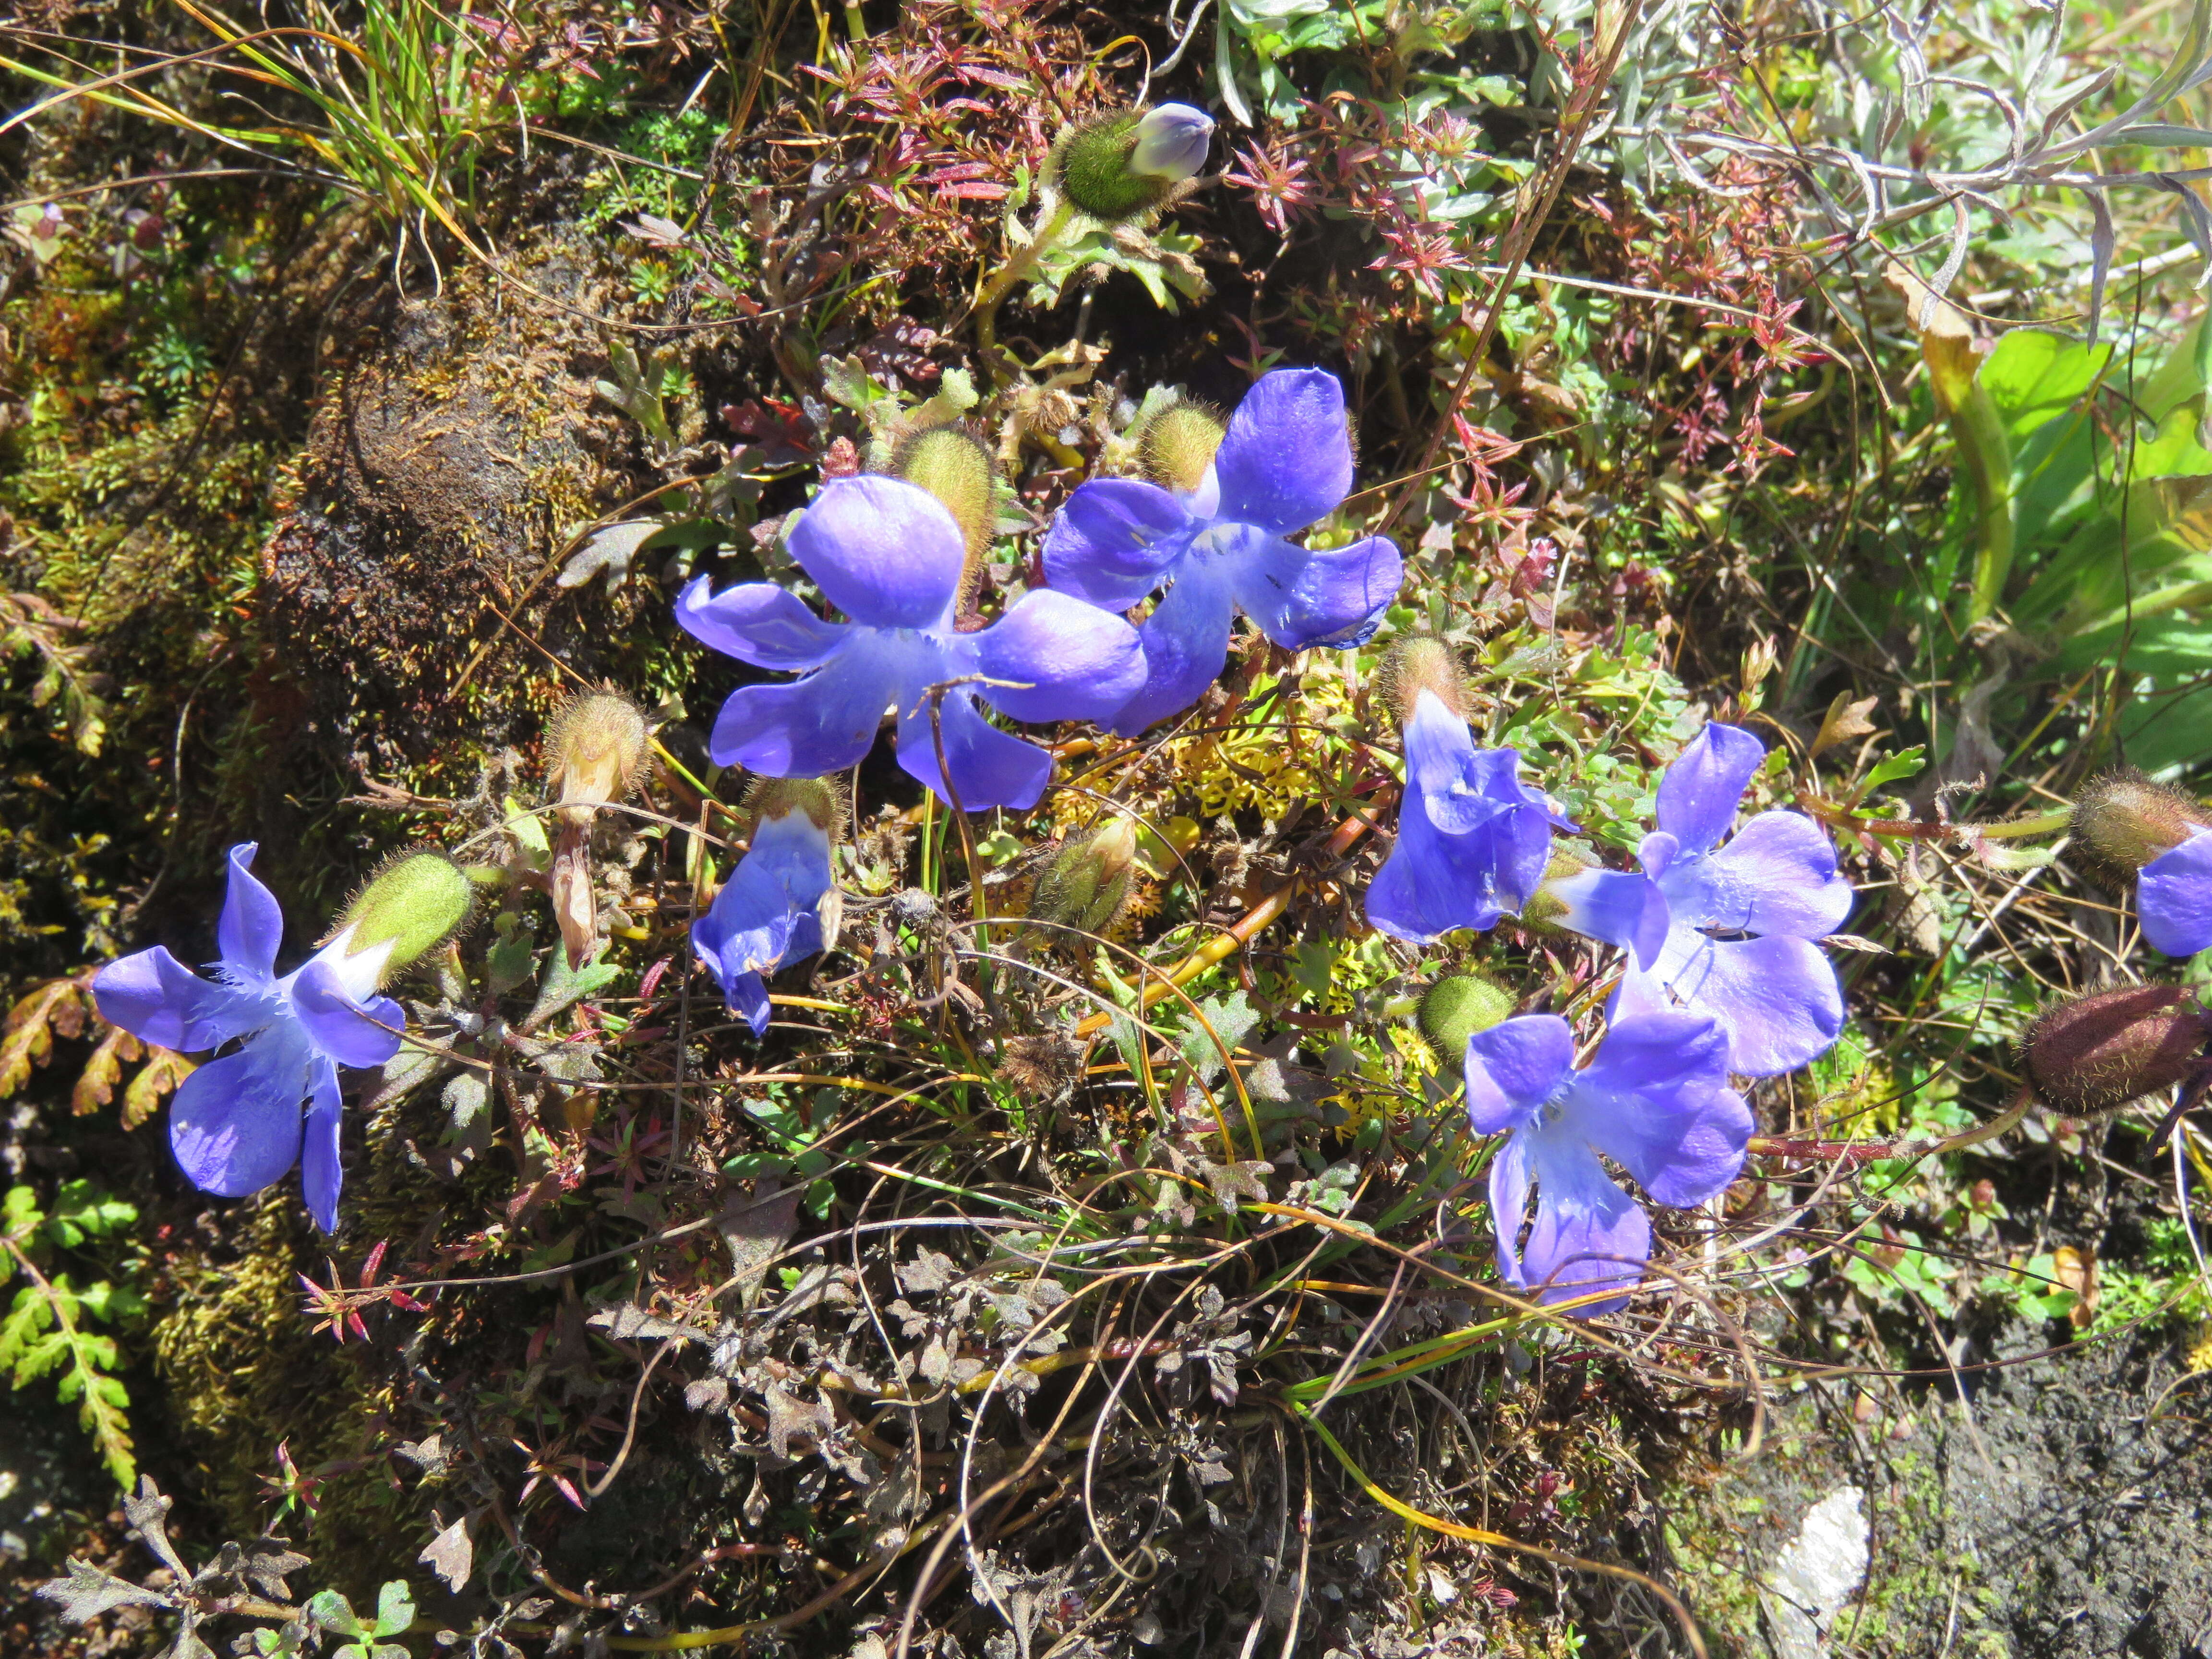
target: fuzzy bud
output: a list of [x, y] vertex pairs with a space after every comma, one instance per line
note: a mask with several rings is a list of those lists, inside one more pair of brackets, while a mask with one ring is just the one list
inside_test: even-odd
[[371, 878], [349, 904], [331, 933], [331, 939], [345, 939], [348, 957], [388, 945], [379, 982], [441, 946], [465, 927], [474, 908], [476, 887], [459, 866], [441, 851], [421, 850], [398, 854]]
[[1182, 105], [1166, 105], [1148, 112], [1125, 111], [1080, 124], [1063, 132], [1046, 163], [1050, 186], [1081, 213], [1105, 223], [1120, 223], [1156, 210], [1203, 166], [1213, 123], [1203, 112]]
[[2128, 986], [2084, 995], [2048, 1009], [2032, 1025], [2021, 1046], [2024, 1061], [2037, 1093], [2048, 1106], [2072, 1115], [2085, 1116], [2107, 1112], [2184, 1081], [2199, 1065], [2211, 1025], [2191, 994], [2176, 986]]
[[547, 736], [548, 787], [557, 793], [560, 818], [566, 823], [587, 827], [599, 806], [626, 801], [634, 786], [647, 750], [648, 732], [643, 713], [629, 698], [612, 691], [594, 691], [574, 698], [556, 714]]
[[1178, 398], [1148, 417], [1137, 435], [1138, 457], [1143, 475], [1149, 482], [1180, 495], [1191, 495], [1201, 489], [1224, 437], [1226, 427], [1218, 412], [1203, 404]]
[[1101, 933], [1118, 918], [1128, 899], [1139, 843], [1137, 826], [1128, 818], [1119, 817], [1088, 836], [1066, 841], [1038, 878], [1028, 913], [1036, 919], [1088, 933]]
[[1462, 1062], [1469, 1037], [1503, 1022], [1512, 1014], [1516, 1000], [1505, 988], [1484, 975], [1469, 974], [1443, 977], [1428, 988], [1419, 1002], [1417, 1018], [1420, 1030], [1441, 1061], [1452, 1066]]
[[896, 476], [923, 489], [945, 506], [962, 531], [969, 568], [977, 568], [988, 552], [996, 520], [995, 490], [999, 476], [997, 462], [990, 448], [972, 432], [958, 425], [942, 425], [912, 433], [896, 446], [890, 470]]
[[838, 785], [821, 778], [757, 778], [748, 793], [744, 803], [754, 825], [769, 819], [785, 817], [794, 811], [804, 813], [834, 844], [843, 837], [847, 801]]
[[1432, 694], [1451, 715], [1465, 719], [1463, 682], [1456, 657], [1443, 642], [1428, 635], [1402, 636], [1389, 650], [1382, 666], [1381, 683], [1402, 725], [1412, 721], [1422, 692]]
[[2074, 806], [2070, 833], [2100, 874], [2122, 886], [2142, 866], [2203, 829], [2212, 829], [2212, 815], [2190, 794], [2154, 782], [2135, 769], [2120, 769], [2095, 779]]

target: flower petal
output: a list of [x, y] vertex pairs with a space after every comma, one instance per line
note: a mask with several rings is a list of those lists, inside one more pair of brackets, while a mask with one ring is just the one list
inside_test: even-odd
[[788, 548], [828, 600], [855, 622], [878, 628], [934, 628], [948, 623], [965, 561], [964, 538], [950, 510], [927, 491], [905, 479], [864, 473], [833, 480], [824, 485], [790, 531]]
[[1574, 1050], [1572, 1030], [1565, 1019], [1552, 1014], [1516, 1016], [1471, 1036], [1464, 1058], [1466, 1095], [1470, 1127], [1480, 1135], [1503, 1133], [1528, 1122], [1572, 1070]]
[[821, 620], [793, 594], [772, 583], [744, 583], [713, 594], [708, 578], [702, 575], [688, 584], [677, 599], [674, 616], [680, 627], [724, 655], [761, 667], [784, 672], [800, 672], [820, 666], [842, 647], [848, 629]]
[[1204, 111], [1186, 104], [1170, 102], [1150, 109], [1137, 123], [1129, 166], [1134, 172], [1176, 181], [1194, 176], [1205, 165], [1215, 123]]
[[1719, 842], [1732, 822], [1743, 793], [1762, 763], [1766, 750], [1755, 737], [1738, 727], [1710, 721], [1664, 773], [1657, 794], [1657, 827], [1676, 836], [1685, 853], [1708, 851]]
[[2172, 957], [2191, 956], [2212, 946], [2212, 833], [2199, 832], [2147, 863], [2140, 872], [2137, 893], [2138, 909], [2143, 938], [2158, 951]]
[[340, 1150], [342, 1103], [336, 1067], [329, 1060], [318, 1060], [312, 1090], [313, 1103], [306, 1115], [301, 1156], [302, 1194], [307, 1211], [321, 1231], [328, 1235], [337, 1230], [337, 1207], [343, 1179]]
[[353, 1000], [337, 967], [320, 955], [303, 965], [289, 980], [289, 1002], [301, 1028], [319, 1054], [340, 1065], [359, 1067], [380, 1066], [398, 1054], [406, 1015], [396, 1000], [380, 996], [365, 1006]]
[[[1053, 758], [1043, 749], [992, 727], [975, 707], [971, 694], [964, 688], [945, 694], [942, 702], [941, 732], [946, 765], [962, 811], [975, 811], [1000, 806], [1024, 811], [1038, 800], [1050, 776]], [[902, 768], [950, 802], [952, 798], [939, 772], [935, 738], [928, 708], [920, 705], [901, 714], [896, 753]]]
[[828, 835], [801, 811], [763, 819], [756, 829], [750, 848], [705, 915], [696, 920], [690, 934], [695, 951], [713, 971], [732, 1012], [744, 1015], [757, 1034], [766, 1024], [768, 1006], [761, 975], [821, 949], [821, 932], [813, 908], [832, 883]]
[[1277, 536], [1296, 533], [1334, 511], [1351, 489], [1354, 463], [1341, 384], [1333, 374], [1316, 369], [1279, 369], [1262, 376], [1249, 391], [1231, 417], [1215, 460], [1220, 519], [1257, 526]]
[[1496, 1150], [1491, 1160], [1488, 1187], [1500, 1274], [1509, 1284], [1519, 1288], [1525, 1283], [1519, 1249], [1519, 1237], [1534, 1179], [1530, 1160], [1530, 1137], [1516, 1133]]
[[1181, 713], [1195, 703], [1222, 671], [1234, 617], [1233, 602], [1216, 566], [1188, 566], [1139, 630], [1146, 671], [1146, 683], [1105, 723], [1117, 735], [1135, 736], [1154, 722]]
[[1563, 907], [1563, 913], [1553, 918], [1557, 925], [1588, 937], [1632, 950], [1638, 968], [1649, 970], [1664, 945], [1672, 917], [1660, 886], [1644, 874], [1591, 869], [1544, 883], [1543, 892]]
[[[1357, 647], [1371, 636], [1402, 586], [1404, 567], [1397, 548], [1385, 538], [1371, 538], [1342, 550], [1314, 552], [1258, 531], [1239, 526], [1220, 556], [1232, 571], [1233, 597], [1271, 641], [1287, 649]], [[1212, 535], [1227, 544], [1231, 531], [1225, 526]]]
[[218, 951], [226, 967], [242, 978], [259, 984], [270, 981], [283, 930], [283, 914], [275, 896], [247, 868], [258, 850], [258, 843], [238, 843], [228, 849], [229, 880], [217, 930]]
[[1825, 830], [1798, 811], [1778, 811], [1758, 814], [1716, 853], [1679, 859], [1659, 880], [1674, 915], [1691, 925], [1723, 930], [1817, 939], [1836, 931], [1850, 914], [1856, 895], [1850, 881], [1838, 873], [1836, 854]]
[[1417, 778], [1410, 782], [1401, 810], [1397, 842], [1368, 890], [1365, 915], [1370, 925], [1394, 937], [1423, 944], [1455, 928], [1488, 929], [1505, 910], [1522, 908], [1540, 879], [1549, 855], [1552, 816], [1539, 804], [1509, 806], [1490, 822], [1460, 836], [1438, 830]]
[[1050, 587], [1111, 611], [1125, 611], [1151, 593], [1170, 574], [1170, 568], [1188, 551], [1195, 526], [1182, 504], [1169, 491], [1139, 479], [1102, 479], [1082, 483], [1059, 510], [1047, 531], [1041, 554]]
[[817, 776], [849, 768], [868, 752], [888, 708], [901, 696], [907, 665], [900, 653], [878, 649], [883, 636], [870, 629], [853, 629], [847, 647], [816, 672], [793, 684], [742, 687], [730, 695], [718, 715], [710, 740], [710, 754], [719, 766], [741, 766], [763, 775], [777, 777]]
[[1146, 662], [1138, 631], [1121, 617], [1063, 592], [1039, 589], [1025, 595], [999, 621], [973, 637], [978, 672], [1027, 687], [982, 686], [979, 693], [1000, 711], [1018, 720], [1039, 722], [1102, 718], [1115, 713], [1146, 681]]
[[1833, 966], [1816, 945], [1783, 936], [1717, 942], [1688, 927], [1672, 927], [1650, 972], [1630, 972], [1614, 998], [1610, 1017], [1617, 1022], [1636, 1013], [1680, 1008], [1715, 1019], [1729, 1035], [1730, 1072], [1750, 1077], [1779, 1076], [1808, 1063], [1831, 1047], [1842, 1027], [1845, 1012]]
[[264, 1037], [198, 1067], [179, 1087], [172, 1108], [170, 1133], [173, 1152], [186, 1176], [199, 1189], [223, 1196], [244, 1196], [281, 1180], [299, 1157], [302, 1133], [301, 1099], [307, 1091], [308, 1053], [303, 1040], [295, 1032], [288, 1037]]
[[1623, 1018], [1612, 1025], [1591, 1064], [1577, 1079], [1562, 1121], [1628, 1170], [1656, 1202], [1678, 1207], [1699, 1205], [1727, 1188], [1741, 1170], [1753, 1121], [1749, 1108], [1728, 1085], [1729, 1040], [1720, 1026], [1704, 1016], [1677, 1012], [1651, 1012]]
[[165, 947], [156, 946], [106, 964], [95, 975], [92, 985], [100, 1018], [148, 1042], [185, 1052], [207, 1049], [266, 1024], [274, 1005], [268, 994], [244, 990], [202, 978], [177, 961]]
[[[1522, 1136], [1530, 1142], [1528, 1157], [1537, 1183], [1536, 1215], [1530, 1236], [1520, 1253], [1522, 1285], [1543, 1287], [1538, 1301], [1549, 1305], [1606, 1288], [1630, 1290], [1642, 1281], [1641, 1265], [1650, 1258], [1651, 1230], [1644, 1210], [1609, 1177], [1588, 1146], [1572, 1137], [1555, 1133]], [[1626, 1295], [1572, 1310], [1585, 1317], [1613, 1311], [1626, 1304]], [[1497, 1219], [1500, 1230], [1510, 1223]]]

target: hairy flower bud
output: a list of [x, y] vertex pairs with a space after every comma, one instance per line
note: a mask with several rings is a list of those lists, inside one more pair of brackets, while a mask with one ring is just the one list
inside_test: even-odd
[[1379, 682], [1402, 724], [1410, 723], [1416, 711], [1420, 694], [1425, 691], [1435, 696], [1451, 716], [1466, 719], [1462, 678], [1457, 659], [1447, 645], [1431, 635], [1417, 635], [1401, 637], [1385, 655]]
[[2110, 771], [2094, 780], [2073, 808], [2071, 836], [2102, 878], [2123, 886], [2145, 865], [2203, 830], [2212, 829], [2212, 815], [2192, 797], [2179, 790], [2153, 782], [2141, 772], [2130, 768]]
[[2076, 998], [2048, 1009], [2032, 1025], [2021, 1046], [2024, 1060], [2038, 1095], [2048, 1106], [2074, 1115], [2089, 1115], [2107, 1112], [2184, 1081], [2200, 1063], [2211, 1025], [2192, 994], [2175, 986], [2151, 985], [2122, 987]]
[[995, 495], [1000, 472], [992, 448], [966, 427], [944, 424], [912, 433], [896, 446], [890, 471], [927, 491], [948, 508], [963, 535], [966, 557], [958, 601], [963, 611], [971, 605], [993, 538], [997, 515]]
[[1503, 987], [1482, 975], [1467, 974], [1444, 976], [1429, 987], [1419, 1000], [1416, 1017], [1421, 1032], [1441, 1061], [1452, 1066], [1463, 1062], [1468, 1038], [1502, 1022], [1513, 1014], [1516, 1000]]
[[561, 821], [585, 828], [599, 806], [627, 800], [647, 750], [647, 727], [642, 713], [628, 697], [613, 691], [593, 691], [577, 696], [558, 711], [547, 734], [548, 788], [556, 792]]
[[1103, 222], [1115, 223], [1138, 217], [1159, 208], [1203, 166], [1213, 125], [1210, 117], [1188, 106], [1170, 104], [1142, 113], [1128, 110], [1088, 121], [1066, 130], [1056, 142], [1046, 165], [1049, 185], [1080, 212]]
[[474, 908], [476, 887], [459, 866], [441, 852], [426, 849], [400, 854], [386, 863], [362, 889], [348, 906], [328, 936], [331, 942], [343, 940], [346, 957], [358, 957], [383, 947], [386, 950], [377, 983], [441, 945], [465, 927]]
[[1146, 418], [1136, 436], [1139, 462], [1146, 480], [1186, 497], [1200, 490], [1225, 434], [1225, 423], [1218, 412], [1204, 404], [1177, 397]]
[[784, 817], [795, 811], [802, 813], [835, 844], [843, 837], [846, 820], [846, 798], [837, 784], [823, 778], [764, 778], [757, 779], [745, 797], [744, 805], [755, 827], [765, 820]]
[[1119, 817], [1086, 836], [1068, 839], [1049, 861], [1038, 878], [1028, 913], [1034, 919], [1055, 924], [1054, 933], [1067, 928], [1094, 934], [1102, 933], [1119, 917], [1128, 899], [1139, 842], [1137, 827], [1132, 820]]

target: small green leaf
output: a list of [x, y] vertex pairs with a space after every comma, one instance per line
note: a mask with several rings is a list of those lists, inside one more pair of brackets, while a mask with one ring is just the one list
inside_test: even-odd
[[316, 1594], [306, 1603], [306, 1611], [317, 1625], [331, 1633], [349, 1636], [362, 1636], [368, 1633], [361, 1623], [345, 1596], [336, 1589], [325, 1589]]
[[405, 1581], [396, 1580], [385, 1583], [380, 1591], [373, 1635], [386, 1637], [405, 1632], [415, 1619], [415, 1607], [410, 1586]]

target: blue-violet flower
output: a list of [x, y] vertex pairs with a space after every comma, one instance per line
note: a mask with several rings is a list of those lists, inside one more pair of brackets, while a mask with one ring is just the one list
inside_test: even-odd
[[[1741, 1166], [1753, 1121], [1747, 1104], [1728, 1086], [1728, 1040], [1710, 1019], [1680, 1012], [1647, 1012], [1613, 1024], [1587, 1069], [1575, 1069], [1572, 1029], [1559, 1016], [1514, 1017], [1469, 1037], [1464, 1063], [1469, 1123], [1477, 1133], [1510, 1135], [1490, 1164], [1490, 1196], [1501, 1273], [1507, 1281], [1550, 1304], [1638, 1284], [1650, 1252], [1650, 1224], [1642, 1207], [1607, 1174], [1600, 1153], [1620, 1164], [1657, 1204], [1680, 1207], [1701, 1204], [1728, 1188]], [[1583, 1316], [1610, 1311], [1624, 1304], [1626, 1295], [1573, 1310]], [[1532, 1187], [1536, 1194], [1534, 1222], [1525, 1244], [1519, 1242]]]
[[1144, 680], [1143, 651], [1129, 623], [1066, 593], [1031, 591], [992, 625], [973, 634], [955, 631], [955, 611], [964, 560], [963, 536], [950, 511], [927, 490], [899, 478], [866, 474], [827, 483], [789, 533], [790, 551], [849, 624], [823, 622], [793, 595], [771, 583], [741, 584], [714, 595], [704, 576], [687, 586], [676, 604], [678, 623], [712, 647], [759, 667], [803, 673], [794, 683], [740, 687], [724, 702], [709, 741], [714, 761], [774, 777], [819, 776], [852, 766], [867, 752], [887, 709], [898, 714], [896, 756], [902, 769], [943, 795], [927, 688], [976, 674], [1000, 684], [960, 685], [942, 695], [942, 738], [951, 784], [965, 810], [1034, 805], [1048, 780], [1052, 761], [1044, 750], [991, 726], [974, 704], [976, 694], [1013, 719], [1043, 722], [1104, 716]]
[[2212, 831], [2197, 830], [2183, 841], [2143, 865], [2138, 876], [2137, 906], [2143, 938], [2156, 950], [2169, 957], [2189, 957], [2212, 947]]
[[1262, 375], [1238, 405], [1212, 460], [1187, 491], [1124, 477], [1082, 484], [1054, 519], [1042, 555], [1050, 585], [1112, 611], [1129, 609], [1165, 582], [1170, 588], [1141, 629], [1148, 677], [1106, 723], [1127, 736], [1193, 705], [1223, 668], [1235, 614], [1241, 608], [1272, 641], [1286, 648], [1358, 647], [1372, 635], [1402, 582], [1402, 562], [1395, 544], [1378, 536], [1338, 550], [1311, 551], [1285, 539], [1332, 514], [1351, 489], [1354, 466], [1342, 389], [1335, 376], [1316, 369], [1282, 370]]
[[1194, 176], [1205, 165], [1215, 123], [1205, 112], [1188, 104], [1170, 102], [1149, 109], [1137, 123], [1128, 165], [1137, 173], [1177, 181]]
[[1365, 908], [1370, 924], [1395, 937], [1424, 944], [1455, 928], [1488, 929], [1504, 911], [1519, 911], [1536, 891], [1548, 866], [1552, 829], [1573, 832], [1577, 826], [1552, 810], [1543, 796], [1519, 782], [1517, 750], [1476, 749], [1468, 723], [1431, 690], [1416, 690], [1413, 712], [1404, 726], [1406, 777], [1395, 847], [1370, 885]]
[[161, 945], [108, 963], [94, 976], [94, 991], [101, 1018], [148, 1042], [181, 1051], [205, 1050], [238, 1041], [238, 1048], [198, 1066], [177, 1090], [171, 1113], [171, 1145], [180, 1167], [198, 1188], [222, 1196], [244, 1196], [276, 1182], [299, 1162], [307, 1209], [323, 1232], [334, 1231], [342, 1176], [339, 1156], [341, 1105], [337, 1066], [380, 1066], [398, 1052], [405, 1017], [398, 1002], [375, 994], [395, 945], [389, 935], [356, 951], [356, 926], [346, 926], [304, 964], [280, 980], [273, 970], [284, 927], [278, 902], [249, 871], [257, 844], [242, 842], [229, 848], [230, 875], [216, 934], [221, 958], [210, 980], [195, 975]]
[[1609, 1012], [1613, 1018], [1677, 1006], [1713, 1018], [1728, 1035], [1730, 1070], [1753, 1078], [1792, 1071], [1827, 1050], [1841, 1030], [1845, 1011], [1833, 966], [1814, 942], [1838, 930], [1851, 909], [1855, 896], [1826, 831], [1804, 814], [1784, 810], [1759, 813], [1723, 845], [1743, 794], [1764, 760], [1765, 748], [1748, 732], [1717, 722], [1708, 724], [1664, 773], [1657, 795], [1657, 827], [1638, 846], [1642, 873], [1589, 871], [1553, 881], [1545, 890], [1565, 907], [1558, 925], [1630, 949], [1630, 967]]
[[771, 1010], [763, 976], [826, 947], [823, 902], [833, 888], [830, 828], [805, 799], [793, 799], [765, 802], [754, 826], [749, 849], [704, 915], [693, 922], [692, 947], [720, 983], [730, 1011], [745, 1018], [757, 1037], [766, 1030]]

